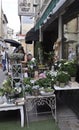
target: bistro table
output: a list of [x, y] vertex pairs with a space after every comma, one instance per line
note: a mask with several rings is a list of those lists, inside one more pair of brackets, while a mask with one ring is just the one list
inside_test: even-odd
[[18, 110], [19, 109], [20, 110], [21, 122], [21, 127], [24, 127], [24, 112], [23, 105], [24, 107], [24, 102], [16, 103], [18, 104], [12, 103], [3, 102], [5, 103], [1, 104], [0, 105], [0, 111], [5, 111], [14, 110]]
[[[41, 106], [42, 105], [43, 106], [46, 103], [50, 108], [51, 109], [52, 115], [56, 121], [56, 97], [55, 97], [55, 94], [52, 95], [41, 96], [41, 95], [38, 95], [38, 96], [25, 96], [25, 106], [26, 106], [26, 120], [27, 120], [27, 127], [29, 127], [29, 119], [28, 119], [28, 112], [31, 111], [34, 107], [36, 105], [36, 106]], [[37, 111], [36, 111], [37, 112]], [[37, 113], [36, 114], [37, 114]]]

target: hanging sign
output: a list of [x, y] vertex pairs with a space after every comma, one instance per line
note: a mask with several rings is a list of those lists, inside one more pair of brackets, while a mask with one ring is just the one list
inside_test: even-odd
[[32, 16], [34, 13], [34, 7], [33, 6], [34, 0], [18, 0], [18, 15], [25, 16]]

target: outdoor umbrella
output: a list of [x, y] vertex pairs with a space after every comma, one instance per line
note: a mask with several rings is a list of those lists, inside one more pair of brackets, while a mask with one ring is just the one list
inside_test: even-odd
[[10, 43], [11, 46], [17, 47], [21, 45], [20, 43], [12, 39], [4, 39], [5, 42]]

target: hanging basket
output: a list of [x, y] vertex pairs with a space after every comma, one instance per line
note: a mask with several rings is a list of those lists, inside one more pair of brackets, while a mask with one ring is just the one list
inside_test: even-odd
[[23, 60], [24, 54], [20, 53], [13, 53], [9, 55], [9, 59], [12, 61], [16, 61]]

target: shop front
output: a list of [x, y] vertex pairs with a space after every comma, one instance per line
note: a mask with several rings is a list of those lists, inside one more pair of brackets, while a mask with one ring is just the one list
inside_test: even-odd
[[74, 1], [70, 2], [66, 1], [61, 8], [52, 15], [50, 17], [45, 24], [41, 25], [43, 36], [43, 39], [44, 49], [46, 52], [50, 52], [53, 48], [56, 50], [55, 52], [59, 59], [64, 58], [64, 59], [68, 59], [69, 53], [69, 52], [73, 51], [71, 52], [75, 55], [72, 57], [77, 58], [78, 58], [79, 48], [78, 43], [79, 45], [79, 32], [78, 34], [79, 30], [79, 3], [78, 1]]

